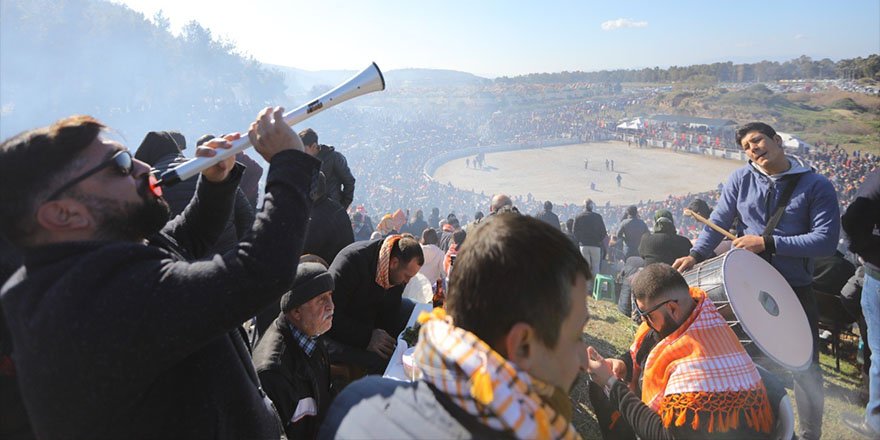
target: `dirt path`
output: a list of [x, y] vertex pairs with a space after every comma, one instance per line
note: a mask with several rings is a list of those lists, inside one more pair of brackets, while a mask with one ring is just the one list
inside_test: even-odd
[[[473, 169], [473, 157], [469, 157], [471, 168], [466, 167], [466, 158], [456, 159], [439, 167], [433, 177], [441, 183], [451, 182], [456, 187], [484, 192], [489, 195], [501, 192], [513, 195], [530, 193], [539, 200], [550, 200], [556, 203], [580, 203], [589, 196], [597, 203], [628, 204], [650, 199], [657, 200], [671, 194], [684, 194], [714, 189], [735, 169], [743, 165], [740, 161], [718, 159], [683, 153], [674, 153], [667, 150], [631, 148], [620, 142], [608, 143], [584, 144], [487, 154], [484, 167], [480, 169]], [[614, 171], [606, 170], [605, 159], [614, 161]], [[589, 159], [588, 170], [584, 169], [584, 159]], [[619, 173], [621, 179], [619, 188], [616, 179]], [[590, 189], [591, 182], [596, 184], [595, 190]]]

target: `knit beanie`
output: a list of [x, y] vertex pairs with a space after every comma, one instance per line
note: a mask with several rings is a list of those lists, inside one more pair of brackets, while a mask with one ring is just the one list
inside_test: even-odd
[[281, 310], [286, 313], [292, 309], [305, 303], [317, 296], [334, 289], [334, 282], [332, 277], [322, 264], [308, 262], [310, 263], [302, 263], [298, 265], [294, 282], [290, 290], [282, 296], [280, 303]]

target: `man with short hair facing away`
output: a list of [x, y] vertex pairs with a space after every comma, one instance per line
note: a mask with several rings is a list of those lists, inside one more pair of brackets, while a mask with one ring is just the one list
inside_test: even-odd
[[[624, 259], [635, 256], [639, 256], [639, 246], [644, 235], [649, 233], [649, 229], [643, 220], [638, 216], [638, 209], [635, 205], [631, 205], [626, 208], [625, 217], [618, 230], [615, 239], [623, 239], [625, 247], [625, 254]], [[614, 238], [610, 244], [613, 247], [616, 241]]]
[[307, 128], [299, 133], [305, 148], [305, 152], [322, 161], [321, 170], [326, 175], [326, 194], [328, 198], [337, 202], [347, 210], [353, 201], [355, 186], [355, 179], [348, 166], [346, 158], [332, 146], [318, 144], [318, 135], [313, 129]]
[[430, 281], [435, 284], [445, 278], [446, 274], [444, 267], [445, 253], [437, 246], [438, 238], [436, 230], [432, 228], [426, 228], [421, 235], [421, 243], [424, 259], [424, 263], [419, 272], [423, 274]]
[[[738, 217], [744, 234], [732, 242], [733, 247], [751, 251], [767, 259], [791, 286], [804, 310], [811, 329], [813, 356], [811, 365], [804, 371], [792, 372], [801, 437], [811, 440], [820, 439], [824, 404], [823, 376], [819, 363], [818, 308], [811, 286], [813, 281], [813, 257], [833, 255], [837, 245], [840, 229], [839, 204], [835, 189], [829, 180], [814, 170], [786, 157], [781, 138], [770, 125], [754, 121], [736, 129], [735, 138], [750, 159], [746, 165], [733, 172], [723, 188], [710, 220], [726, 231]], [[712, 255], [724, 236], [706, 225], [701, 232], [689, 255], [675, 260], [673, 267], [683, 272]], [[789, 202], [783, 207], [777, 206], [786, 190], [791, 191]], [[772, 230], [767, 230], [768, 221], [775, 218], [778, 222]]]
[[603, 219], [600, 214], [593, 212], [594, 208], [594, 204], [591, 199], [587, 199], [584, 204], [586, 209], [575, 217], [573, 229], [573, 234], [578, 241], [580, 246], [580, 251], [589, 264], [591, 271], [595, 274], [600, 273], [601, 263], [601, 251], [604, 240], [607, 234], [607, 230]]
[[[503, 213], [488, 218], [472, 232], [458, 255], [457, 267], [451, 274], [446, 308], [448, 315], [440, 308], [420, 316], [421, 328], [414, 356], [423, 378], [411, 383], [371, 376], [349, 385], [334, 401], [318, 438], [471, 438], [570, 439], [581, 438], [570, 423], [573, 407], [568, 395], [579, 372], [586, 367], [586, 346], [582, 340], [583, 328], [589, 317], [586, 302], [586, 282], [591, 276], [587, 263], [574, 245], [558, 230], [532, 217]], [[529, 261], [529, 270], [522, 270], [523, 261]]]
[[543, 203], [544, 210], [538, 214], [537, 218], [561, 230], [558, 216], [552, 212], [553, 206], [552, 202], [548, 200]]
[[314, 438], [333, 397], [330, 379], [330, 363], [326, 348], [320, 337], [332, 327], [334, 308], [332, 299], [333, 281], [325, 267], [318, 263], [300, 263], [291, 289], [282, 296], [280, 303], [281, 313], [269, 327], [254, 351], [253, 362], [264, 390], [274, 404], [289, 439], [303, 439]]
[[[632, 286], [638, 313], [642, 320], [630, 350], [619, 359], [603, 359], [593, 347], [589, 348], [589, 371], [592, 381], [590, 395], [604, 438], [672, 439], [677, 438], [767, 438], [776, 423], [767, 389], [756, 367], [733, 332], [703, 290], [689, 287], [683, 277], [669, 265], [658, 263], [647, 266], [635, 276]], [[781, 398], [785, 389], [774, 389], [774, 395]], [[611, 391], [607, 398], [598, 387], [606, 387]], [[641, 378], [641, 395], [637, 392]]]
[[[1, 298], [15, 348], [15, 361], [24, 401], [37, 438], [277, 438], [281, 433], [278, 418], [262, 391], [238, 326], [277, 299], [289, 288], [300, 251], [311, 206], [309, 191], [321, 164], [303, 152], [300, 139], [283, 120], [283, 109], [266, 109], [259, 114], [248, 135], [252, 144], [269, 164], [264, 205], [249, 233], [232, 251], [197, 261], [221, 233], [232, 210], [241, 170], [232, 157], [202, 171], [195, 196], [181, 215], [168, 222], [169, 209], [151, 179], [149, 166], [132, 158], [126, 147], [101, 135], [104, 125], [88, 116], [74, 116], [4, 141], [0, 148], [0, 232], [24, 253], [24, 266], [4, 285]], [[197, 150], [197, 156], [213, 156], [215, 148], [229, 148], [238, 135], [212, 140]]]
[[338, 363], [355, 367], [358, 373], [379, 374], [383, 372], [396, 345], [396, 337], [404, 328], [414, 306], [413, 301], [401, 297], [405, 286], [419, 271], [424, 263], [424, 257], [421, 246], [414, 238], [391, 235], [383, 239], [353, 243], [342, 250], [328, 269], [334, 281], [335, 324], [328, 334], [328, 347], [332, 363]]

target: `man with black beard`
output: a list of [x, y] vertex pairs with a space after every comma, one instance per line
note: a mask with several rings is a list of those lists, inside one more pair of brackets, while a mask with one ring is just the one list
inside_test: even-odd
[[[253, 145], [270, 165], [263, 208], [249, 234], [235, 249], [223, 255], [203, 256], [222, 231], [233, 208], [233, 197], [243, 170], [231, 158], [203, 171], [194, 198], [182, 214], [168, 223], [168, 208], [145, 163], [133, 159], [123, 146], [102, 136], [104, 125], [89, 116], [75, 116], [16, 136], [0, 144], [0, 233], [23, 253], [24, 265], [5, 285], [0, 296], [15, 349], [15, 363], [24, 402], [38, 438], [277, 438], [281, 433], [278, 417], [260, 389], [243, 340], [233, 332], [239, 324], [278, 299], [291, 285], [311, 207], [309, 194], [321, 164], [304, 153], [300, 139], [283, 121], [283, 109], [264, 109], [247, 133]], [[209, 142], [197, 151], [197, 156], [213, 156], [215, 148], [227, 148], [238, 134]]]

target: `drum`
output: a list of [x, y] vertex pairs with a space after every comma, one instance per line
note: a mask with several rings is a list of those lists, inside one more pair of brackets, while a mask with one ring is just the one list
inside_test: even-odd
[[754, 253], [741, 249], [733, 249], [725, 254], [702, 262], [683, 274], [689, 285], [704, 290], [733, 330], [749, 354], [754, 358], [763, 355], [790, 370], [803, 371], [810, 365], [813, 353], [812, 333], [805, 313], [797, 297], [787, 282], [772, 265]]

